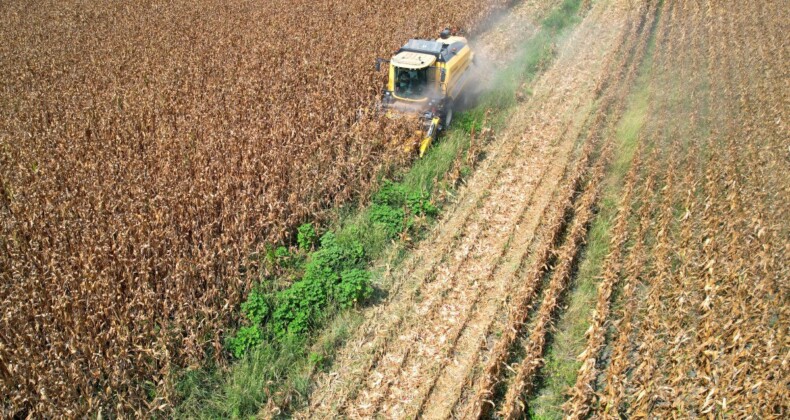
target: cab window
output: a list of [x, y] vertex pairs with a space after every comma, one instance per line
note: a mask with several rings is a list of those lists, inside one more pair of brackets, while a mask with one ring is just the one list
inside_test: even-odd
[[428, 76], [428, 67], [421, 69], [416, 69], [396, 68], [395, 75], [395, 94], [401, 97], [411, 99], [419, 99], [424, 98], [427, 92]]

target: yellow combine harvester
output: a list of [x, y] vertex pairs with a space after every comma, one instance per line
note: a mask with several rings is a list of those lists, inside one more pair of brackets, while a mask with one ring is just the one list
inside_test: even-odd
[[444, 29], [437, 40], [410, 39], [390, 60], [376, 59], [376, 69], [380, 71], [382, 63], [388, 63], [389, 79], [380, 104], [388, 115], [408, 114], [420, 116], [423, 120], [423, 127], [420, 133], [419, 152], [421, 157], [441, 130], [449, 125], [452, 119], [454, 106], [462, 96], [464, 88], [468, 82], [473, 55], [466, 38], [459, 36], [451, 36], [450, 29]]

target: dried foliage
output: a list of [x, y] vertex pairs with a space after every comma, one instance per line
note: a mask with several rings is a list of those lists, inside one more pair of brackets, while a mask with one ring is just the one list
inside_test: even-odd
[[[788, 104], [785, 65], [790, 53], [783, 25], [789, 14], [776, 2], [760, 2], [736, 9], [714, 2], [664, 2], [657, 34], [649, 115], [643, 136], [655, 149], [645, 166], [633, 199], [626, 198], [620, 207], [641, 206], [637, 218], [628, 224], [634, 245], [611, 253], [609, 259], [622, 259], [623, 292], [619, 298], [621, 311], [610, 311], [604, 295], [599, 296], [598, 307], [614, 316], [610, 356], [596, 354], [603, 344], [603, 315], [595, 319], [587, 351], [585, 360], [565, 411], [574, 419], [587, 413], [606, 418], [733, 417], [786, 418], [790, 409], [787, 394], [790, 355], [787, 257], [788, 219], [787, 204], [790, 187], [786, 176]], [[604, 271], [604, 282], [617, 274]], [[595, 369], [604, 371], [597, 379]]]
[[[592, 324], [586, 333], [588, 340], [586, 349], [578, 358], [582, 363], [579, 369], [575, 386], [569, 391], [570, 397], [564, 406], [567, 417], [582, 418], [587, 414], [589, 407], [588, 403], [592, 393], [591, 385], [596, 376], [596, 357], [604, 344], [610, 299], [614, 288], [619, 280], [622, 263], [621, 258], [623, 245], [627, 239], [627, 230], [631, 206], [630, 200], [641, 163], [640, 158], [644, 144], [640, 142], [639, 148], [633, 158], [632, 165], [626, 178], [622, 200], [618, 209], [617, 220], [612, 234], [611, 251], [607, 257], [602, 270], [603, 274], [598, 290], [596, 307], [593, 316]], [[614, 117], [609, 121], [616, 123], [624, 109], [625, 101], [621, 98], [628, 93], [633, 85], [645, 54], [658, 10], [655, 1], [637, 4], [633, 11], [636, 17], [630, 20], [631, 25], [624, 35], [621, 51], [630, 51], [633, 55], [630, 63], [624, 62], [621, 68], [622, 81], [618, 84], [623, 90], [618, 91], [621, 99], [616, 103]], [[610, 132], [614, 132], [613, 127], [610, 126]]]
[[565, 184], [557, 192], [558, 205], [554, 206], [550, 214], [545, 215], [547, 228], [543, 234], [530, 269], [524, 276], [525, 286], [519, 295], [514, 297], [512, 309], [508, 314], [508, 319], [502, 335], [496, 343], [483, 370], [482, 376], [476, 385], [472, 401], [468, 406], [469, 412], [462, 416], [468, 418], [488, 417], [494, 405], [492, 400], [494, 387], [498, 381], [512, 345], [518, 338], [524, 324], [527, 320], [532, 303], [539, 290], [541, 280], [547, 271], [554, 256], [555, 245], [567, 227], [567, 214], [574, 205], [578, 190], [589, 167], [589, 161], [593, 148], [592, 143], [588, 143], [574, 166], [566, 176]]
[[402, 158], [400, 145], [413, 128], [407, 121], [380, 120], [368, 111], [384, 80], [371, 68], [374, 57], [387, 55], [407, 37], [430, 36], [446, 24], [471, 31], [492, 11], [507, 3], [464, 0], [449, 7], [441, 2], [400, 3], [347, 1], [201, 1], [193, 2], [110, 3], [106, 2], [6, 3], [0, 6], [0, 108], [0, 303], [4, 307], [0, 327], [0, 391], [5, 415], [80, 416], [92, 411], [143, 414], [167, 408], [172, 401], [170, 373], [174, 368], [200, 363], [208, 354], [220, 358], [223, 326], [233, 323], [239, 301], [254, 278], [254, 261], [248, 258], [262, 242], [285, 239], [296, 225], [330, 205], [366, 193], [374, 173]]
[[[782, 417], [788, 416], [787, 382], [789, 377], [788, 298], [787, 243], [787, 222], [788, 178], [777, 169], [786, 165], [786, 150], [788, 107], [786, 89], [777, 88], [788, 81], [781, 71], [789, 55], [786, 32], [781, 29], [788, 16], [777, 2], [754, 3], [737, 10], [712, 2], [676, 5], [666, 13], [667, 39], [659, 64], [662, 74], [680, 73], [681, 88], [690, 94], [681, 108], [669, 97], [657, 109], [654, 127], [670, 136], [671, 159], [659, 171], [666, 173], [658, 222], [653, 228], [653, 284], [642, 302], [644, 316], [633, 343], [641, 349], [634, 361], [622, 405], [612, 407], [626, 410], [636, 416], [668, 416], [675, 412], [693, 416]], [[684, 124], [670, 124], [673, 115], [686, 111], [690, 121]]]

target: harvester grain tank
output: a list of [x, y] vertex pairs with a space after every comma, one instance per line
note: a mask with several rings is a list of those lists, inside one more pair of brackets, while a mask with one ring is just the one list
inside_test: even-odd
[[380, 72], [382, 63], [388, 63], [388, 81], [381, 100], [381, 107], [389, 116], [394, 117], [405, 114], [418, 115], [422, 120], [422, 127], [420, 131], [419, 152], [421, 157], [442, 130], [451, 123], [454, 108], [463, 97], [464, 89], [469, 83], [471, 66], [474, 56], [466, 38], [452, 35], [449, 29], [444, 29], [437, 40], [410, 39], [395, 54], [390, 60], [377, 59], [376, 67]]

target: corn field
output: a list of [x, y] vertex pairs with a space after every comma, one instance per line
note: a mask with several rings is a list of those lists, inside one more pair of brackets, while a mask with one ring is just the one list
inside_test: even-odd
[[473, 33], [488, 15], [507, 3], [463, 1], [450, 8], [438, 1], [403, 4], [353, 1], [202, 1], [194, 2], [6, 2], [0, 6], [0, 224], [0, 390], [3, 415], [76, 417], [97, 412], [142, 415], [166, 409], [172, 404], [172, 370], [199, 364], [208, 357], [221, 358], [223, 328], [232, 324], [236, 306], [255, 277], [254, 256], [263, 243], [284, 240], [296, 224], [319, 216], [324, 208], [366, 194], [376, 173], [404, 161], [402, 143], [414, 129], [409, 122], [380, 119], [370, 110], [385, 77], [372, 69], [375, 57], [386, 57], [408, 37], [430, 37], [446, 25]]
[[772, 2], [755, 2], [737, 10], [718, 2], [666, 2], [661, 3], [652, 66], [650, 109], [625, 184], [614, 225], [610, 251], [605, 259], [598, 297], [576, 381], [563, 408], [568, 418], [721, 417], [785, 418], [790, 410], [787, 388], [790, 377], [790, 340], [788, 334], [787, 205], [788, 200], [787, 161], [788, 76], [783, 64], [788, 58], [787, 36], [781, 28], [788, 18], [787, 11]]
[[[483, 159], [443, 220], [393, 274], [387, 303], [365, 311], [366, 319], [335, 358], [335, 372], [318, 372], [304, 417], [398, 417], [523, 418], [540, 388], [557, 321], [563, 314], [603, 196], [611, 187], [611, 168], [622, 155], [615, 137], [635, 89], [645, 83], [647, 109], [614, 202], [607, 250], [603, 254], [594, 302], [572, 386], [567, 387], [561, 411], [568, 418], [786, 418], [790, 413], [790, 325], [788, 244], [790, 63], [789, 9], [779, 1], [728, 3], [709, 0], [567, 1], [524, 2], [528, 14], [571, 7], [578, 27], [551, 40], [552, 60], [521, 97], [503, 132], [480, 132]], [[69, 0], [62, 2], [6, 2], [0, 5], [0, 364], [0, 416], [9, 417], [167, 416], [176, 401], [174, 371], [224, 361], [223, 337], [237, 322], [239, 302], [264, 271], [257, 263], [265, 245], [289, 240], [296, 225], [324, 217], [328, 208], [367, 196], [379, 175], [409, 161], [402, 145], [415, 133], [413, 120], [380, 118], [372, 109], [386, 77], [373, 69], [374, 58], [390, 56], [408, 37], [431, 37], [446, 26], [472, 34], [483, 30], [489, 17], [516, 2], [511, 0], [401, 3], [349, 1], [217, 0], [125, 3]]]

